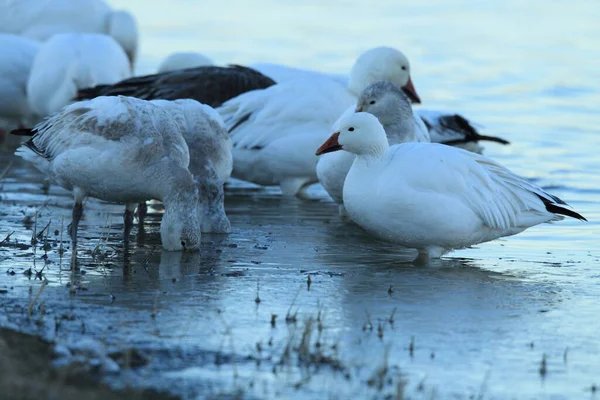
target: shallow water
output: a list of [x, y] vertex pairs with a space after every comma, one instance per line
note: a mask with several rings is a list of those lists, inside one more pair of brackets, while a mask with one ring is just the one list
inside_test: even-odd
[[[592, 386], [600, 384], [600, 309], [599, 194], [599, 89], [600, 30], [598, 2], [429, 2], [425, 4], [379, 3], [377, 9], [364, 3], [263, 1], [202, 4], [183, 0], [153, 2], [111, 1], [136, 13], [141, 25], [142, 43], [138, 73], [151, 72], [170, 51], [196, 49], [222, 63], [280, 62], [343, 73], [361, 50], [384, 43], [402, 49], [411, 59], [415, 84], [426, 106], [461, 111], [484, 126], [486, 132], [510, 139], [512, 146], [488, 145], [485, 153], [567, 201], [590, 222], [569, 220], [534, 228], [522, 234], [453, 253], [433, 266], [417, 266], [404, 262], [414, 254], [374, 240], [337, 217], [336, 208], [318, 186], [311, 189], [312, 200], [282, 199], [276, 190], [265, 190], [234, 182], [229, 186], [226, 206], [235, 231], [230, 235], [205, 235], [200, 255], [161, 252], [159, 235], [160, 205], [153, 205], [145, 231], [137, 235], [130, 252], [123, 253], [121, 207], [89, 199], [81, 226], [80, 273], [69, 272], [70, 246], [65, 236], [71, 207], [69, 193], [53, 185], [45, 195], [39, 173], [12, 155], [15, 144], [11, 137], [1, 145], [0, 167], [13, 162], [8, 175], [0, 181], [0, 240], [13, 231], [10, 241], [0, 244], [0, 323], [73, 344], [86, 337], [101, 341], [110, 349], [138, 348], [147, 358], [145, 365], [105, 377], [115, 385], [153, 385], [190, 398], [243, 393], [250, 397], [326, 398], [383, 397], [404, 391], [408, 398], [593, 398]], [[51, 223], [34, 248], [31, 237]], [[67, 249], [62, 259], [58, 250], [62, 231]], [[41, 280], [23, 271], [42, 271]]]

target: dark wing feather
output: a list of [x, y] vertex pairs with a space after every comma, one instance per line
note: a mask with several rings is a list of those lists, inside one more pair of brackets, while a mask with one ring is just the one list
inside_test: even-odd
[[478, 133], [476, 129], [463, 117], [457, 114], [451, 115], [443, 115], [439, 120], [442, 127], [465, 135], [463, 139], [450, 140], [442, 143], [448, 145], [453, 145], [471, 142], [486, 141], [490, 141], [506, 145], [511, 143], [508, 141], [498, 137], [482, 135]]
[[193, 99], [216, 108], [226, 101], [248, 91], [266, 88], [275, 84], [272, 79], [251, 68], [236, 65], [232, 65], [227, 67], [205, 66], [131, 78], [112, 85], [102, 85], [91, 88], [80, 90], [76, 100], [92, 98], [100, 96], [124, 95], [149, 100], [157, 99], [172, 100], [187, 98]]
[[34, 152], [42, 157], [49, 159], [48, 154], [41, 148], [37, 147], [34, 142], [34, 138], [38, 131], [39, 130], [35, 129], [16, 129], [10, 132], [11, 134], [19, 136], [31, 136], [28, 140], [22, 144], [30, 149]]
[[33, 136], [35, 131], [33, 130], [35, 129], [25, 128], [21, 128], [13, 130], [10, 132], [12, 135], [21, 136]]
[[568, 205], [564, 201], [557, 197], [556, 196], [545, 193], [549, 198], [544, 197], [538, 194], [536, 194], [542, 201], [547, 211], [552, 213], [557, 214], [568, 216], [583, 221], [587, 221], [587, 219], [578, 213], [567, 208], [562, 206]]

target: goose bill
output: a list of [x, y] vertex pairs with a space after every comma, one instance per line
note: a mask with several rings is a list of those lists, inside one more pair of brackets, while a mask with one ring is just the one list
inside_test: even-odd
[[403, 92], [404, 92], [412, 103], [419, 104], [421, 103], [420, 97], [418, 95], [410, 77], [409, 77], [408, 81], [405, 86], [402, 87]]
[[337, 132], [333, 134], [317, 149], [316, 154], [317, 156], [328, 153], [340, 150], [342, 150], [342, 146], [339, 144], [338, 139], [340, 132]]

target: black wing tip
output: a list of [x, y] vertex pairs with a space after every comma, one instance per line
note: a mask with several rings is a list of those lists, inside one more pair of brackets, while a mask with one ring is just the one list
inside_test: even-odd
[[10, 134], [18, 136], [33, 136], [35, 133], [36, 132], [34, 128], [20, 128], [18, 129], [17, 129], [10, 131]]
[[504, 139], [499, 137], [491, 136], [481, 135], [477, 134], [479, 135], [474, 139], [477, 141], [488, 141], [498, 143], [504, 145], [509, 145], [510, 141]]
[[536, 194], [544, 204], [547, 211], [556, 214], [561, 215], [568, 216], [572, 218], [587, 222], [588, 221], [585, 217], [578, 213], [572, 210], [566, 208], [562, 206], [567, 204], [559, 198], [553, 195], [549, 195], [553, 201], [538, 194]]
[[476, 130], [466, 118], [458, 114], [452, 114], [440, 118], [440, 123], [444, 128], [457, 131], [464, 134], [466, 138], [445, 142], [443, 143], [452, 145], [469, 143], [470, 142], [488, 141], [506, 145], [510, 145], [509, 141], [499, 137], [482, 135]]

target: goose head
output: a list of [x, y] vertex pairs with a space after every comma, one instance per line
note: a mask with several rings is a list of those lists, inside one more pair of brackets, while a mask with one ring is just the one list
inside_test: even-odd
[[214, 65], [213, 61], [209, 58], [197, 52], [176, 52], [168, 56], [161, 64], [158, 70], [159, 73], [176, 70], [205, 66], [209, 66]]
[[169, 251], [196, 251], [199, 249], [201, 240], [201, 214], [202, 210], [199, 203], [199, 195], [198, 191], [195, 187], [190, 190], [185, 190], [178, 193], [165, 199], [163, 203], [165, 207], [165, 211], [160, 225], [161, 240], [163, 248]]
[[378, 81], [388, 81], [398, 86], [405, 92], [412, 102], [417, 103], [421, 102], [412, 82], [410, 74], [410, 64], [407, 57], [402, 53], [394, 48], [386, 47], [378, 47], [368, 50], [359, 56], [351, 70], [348, 86], [349, 90], [358, 95], [369, 85]]
[[117, 41], [124, 50], [129, 60], [131, 69], [133, 71], [137, 55], [138, 39], [138, 30], [136, 21], [134, 17], [131, 13], [124, 11], [115, 11], [108, 14], [106, 21], [106, 33]]
[[381, 81], [369, 85], [360, 95], [357, 102], [356, 112], [366, 112], [372, 114], [377, 117], [381, 124], [385, 126], [390, 124], [397, 123], [403, 120], [410, 120], [412, 113], [412, 108], [404, 92], [391, 82]]
[[383, 154], [389, 145], [384, 128], [375, 116], [371, 114], [363, 112], [349, 114], [340, 120], [338, 125], [339, 130], [331, 135], [316, 151], [316, 156], [340, 150], [345, 150], [358, 155], [376, 155]]

